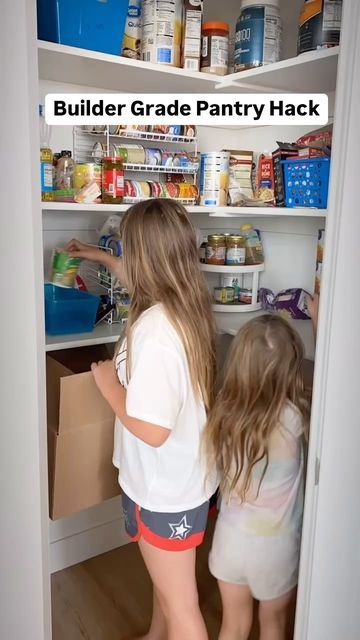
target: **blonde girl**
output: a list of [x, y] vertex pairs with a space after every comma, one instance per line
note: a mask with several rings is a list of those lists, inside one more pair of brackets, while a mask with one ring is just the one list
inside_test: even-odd
[[205, 441], [211, 465], [220, 469], [222, 503], [215, 531], [209, 563], [212, 574], [218, 579], [223, 607], [223, 616], [220, 640], [247, 640], [251, 631], [253, 616], [253, 599], [260, 600], [259, 613], [261, 640], [285, 640], [288, 615], [294, 602], [297, 581], [303, 508], [304, 476], [304, 441], [307, 435], [309, 418], [309, 404], [306, 396], [302, 374], [303, 348], [299, 337], [286, 321], [279, 316], [265, 315], [246, 324], [234, 340], [229, 357], [223, 386], [210, 414], [205, 434]]
[[73, 240], [67, 248], [74, 255], [106, 263], [122, 280], [128, 289], [132, 300], [126, 330], [113, 362], [100, 362], [92, 366], [96, 384], [116, 415], [113, 464], [118, 467], [126, 529], [132, 540], [137, 541], [154, 586], [153, 620], [146, 640], [206, 640], [207, 634], [199, 608], [195, 572], [195, 549], [202, 541], [207, 521], [209, 502], [217, 487], [216, 474], [206, 482], [206, 470], [200, 460], [200, 445], [207, 414], [212, 402], [214, 375], [214, 331], [210, 299], [199, 266], [195, 231], [184, 208], [175, 202], [167, 200], [152, 200], [130, 207], [121, 222], [122, 261], [111, 259]]

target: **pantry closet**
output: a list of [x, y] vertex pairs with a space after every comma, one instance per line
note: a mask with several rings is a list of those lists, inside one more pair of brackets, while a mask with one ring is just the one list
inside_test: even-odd
[[[359, 612], [351, 609], [351, 587], [355, 588], [356, 540], [360, 514], [355, 488], [359, 481], [355, 452], [360, 443], [356, 427], [356, 358], [359, 354], [359, 338], [354, 320], [360, 311], [356, 292], [359, 255], [356, 242], [360, 232], [355, 203], [356, 176], [352, 156], [360, 142], [355, 112], [360, 96], [360, 57], [359, 48], [360, 9], [356, 0], [344, 0], [341, 54], [338, 72], [339, 48], [313, 52], [296, 57], [297, 21], [302, 0], [292, 3], [282, 0], [283, 40], [282, 61], [274, 65], [219, 78], [145, 63], [36, 40], [36, 0], [18, 0], [5, 6], [0, 27], [0, 46], [8, 56], [13, 53], [13, 65], [4, 75], [6, 93], [2, 102], [4, 129], [4, 190], [2, 246], [5, 303], [1, 349], [5, 380], [1, 397], [1, 430], [5, 425], [1, 453], [5, 452], [1, 481], [4, 493], [4, 581], [8, 583], [8, 600], [1, 617], [2, 637], [16, 640], [24, 635], [35, 640], [50, 640], [49, 574], [126, 543], [117, 497], [64, 519], [49, 520], [47, 490], [45, 353], [115, 343], [119, 334], [119, 325], [100, 324], [91, 335], [45, 337], [43, 317], [43, 272], [47, 270], [52, 249], [75, 237], [87, 242], [98, 242], [98, 230], [109, 215], [108, 205], [49, 202], [39, 203], [37, 106], [48, 93], [114, 92], [213, 93], [215, 101], [217, 91], [232, 94], [264, 92], [315, 92], [329, 95], [330, 117], [335, 123], [329, 200], [327, 210], [243, 207], [189, 206], [192, 219], [204, 236], [215, 232], [238, 233], [241, 224], [248, 222], [261, 231], [265, 256], [265, 269], [260, 274], [260, 285], [275, 292], [292, 287], [314, 290], [318, 229], [326, 229], [326, 247], [321, 293], [321, 319], [317, 345], [312, 424], [296, 640], [356, 639]], [[309, 127], [198, 128], [198, 147], [201, 152], [235, 149], [272, 152], [279, 142], [291, 142], [309, 131]], [[230, 338], [254, 314], [215, 309], [222, 358]], [[219, 7], [215, 0], [205, 0], [205, 20], [227, 20], [233, 30], [240, 9], [237, 0], [230, 0]], [[53, 150], [73, 149], [73, 133], [70, 127], [53, 128], [51, 142]], [[296, 321], [295, 325], [303, 339], [308, 359], [314, 359], [314, 343], [310, 321]], [[339, 553], [339, 578], [343, 593], [335, 595], [333, 562]], [[209, 286], [217, 286], [218, 274], [208, 272]], [[113, 205], [110, 213], [122, 214], [126, 205]], [[336, 509], [336, 522], [331, 521], [332, 498]], [[340, 398], [343, 406], [343, 420], [339, 423]], [[354, 353], [354, 364], [349, 361], [351, 347]], [[346, 624], [344, 618], [348, 605], [350, 609]], [[351, 524], [356, 534], [348, 533]]]

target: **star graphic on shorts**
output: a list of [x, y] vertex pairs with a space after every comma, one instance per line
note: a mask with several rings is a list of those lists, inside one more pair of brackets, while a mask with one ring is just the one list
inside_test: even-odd
[[174, 524], [169, 523], [169, 527], [170, 527], [172, 532], [170, 536], [171, 539], [185, 540], [189, 532], [192, 528], [192, 526], [188, 526], [186, 516], [185, 514], [182, 519], [181, 519], [179, 523], [172, 523]]

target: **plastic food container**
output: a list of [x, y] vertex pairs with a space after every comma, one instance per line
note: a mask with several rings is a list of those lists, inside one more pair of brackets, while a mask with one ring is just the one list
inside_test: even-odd
[[229, 53], [229, 33], [230, 29], [228, 24], [223, 22], [208, 22], [203, 24], [202, 33], [201, 72], [217, 74], [218, 75], [225, 75], [228, 73]]
[[100, 301], [100, 297], [71, 288], [63, 288], [55, 286], [51, 284], [45, 284], [44, 290], [45, 298], [45, 326], [47, 335], [61, 335], [83, 333], [87, 333], [93, 330]]
[[116, 55], [121, 55], [125, 25], [128, 9], [128, 3], [123, 0], [108, 0], [104, 1], [94, 0], [37, 0], [38, 39]]
[[286, 207], [313, 207], [323, 209], [327, 207], [329, 181], [330, 163], [329, 158], [323, 158], [305, 159], [293, 158], [282, 162], [284, 169], [285, 197]]
[[280, 60], [281, 50], [282, 26], [280, 14], [280, 4], [279, 0], [268, 0], [264, 1], [248, 0], [242, 0], [241, 7], [241, 12], [236, 24], [234, 68], [235, 72], [253, 68], [273, 63]]

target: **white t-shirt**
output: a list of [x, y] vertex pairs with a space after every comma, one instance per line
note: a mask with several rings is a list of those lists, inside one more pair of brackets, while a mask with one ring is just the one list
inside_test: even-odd
[[186, 355], [182, 342], [165, 313], [162, 305], [155, 305], [141, 314], [132, 331], [131, 368], [129, 384], [126, 380], [126, 343], [122, 345], [116, 358], [116, 364], [119, 380], [127, 390], [126, 411], [129, 416], [170, 429], [170, 435], [161, 447], [155, 449], [135, 436], [116, 418], [113, 463], [119, 470], [119, 483], [126, 494], [141, 507], [157, 512], [177, 512], [194, 508], [208, 500], [217, 488], [217, 478], [213, 476], [206, 480], [206, 462], [200, 454], [201, 435], [206, 422], [206, 414], [204, 404], [193, 392]]

